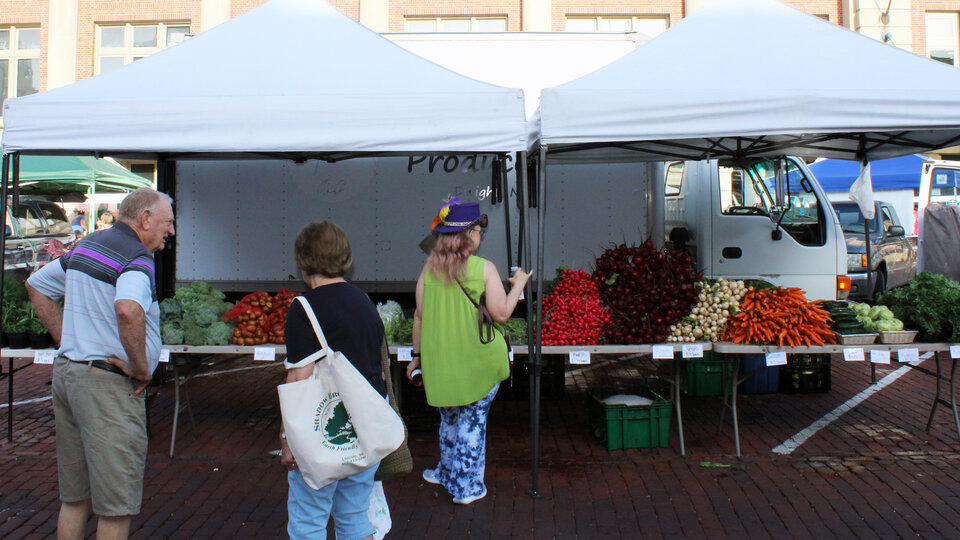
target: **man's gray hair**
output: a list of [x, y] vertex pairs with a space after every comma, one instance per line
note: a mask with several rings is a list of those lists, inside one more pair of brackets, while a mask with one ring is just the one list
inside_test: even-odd
[[146, 187], [142, 187], [135, 190], [125, 197], [119, 206], [118, 219], [125, 222], [136, 222], [144, 211], [150, 210], [154, 210], [156, 206], [162, 199], [172, 204], [172, 199], [168, 195]]

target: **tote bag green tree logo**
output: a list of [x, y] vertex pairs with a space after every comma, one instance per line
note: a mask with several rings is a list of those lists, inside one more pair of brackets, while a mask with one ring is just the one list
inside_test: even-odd
[[314, 420], [314, 431], [323, 431], [324, 439], [324, 446], [333, 450], [348, 452], [355, 450], [359, 447], [357, 435], [350, 417], [338, 393], [331, 393], [321, 401], [317, 408]]

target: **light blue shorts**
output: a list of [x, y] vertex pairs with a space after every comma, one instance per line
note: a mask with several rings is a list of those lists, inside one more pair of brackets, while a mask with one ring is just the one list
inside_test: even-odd
[[316, 539], [325, 540], [327, 536], [327, 523], [332, 513], [338, 540], [356, 540], [374, 534], [375, 530], [367, 518], [370, 496], [379, 463], [358, 473], [323, 487], [319, 490], [313, 490], [307, 485], [299, 469], [288, 471], [288, 534], [292, 540], [305, 539]]

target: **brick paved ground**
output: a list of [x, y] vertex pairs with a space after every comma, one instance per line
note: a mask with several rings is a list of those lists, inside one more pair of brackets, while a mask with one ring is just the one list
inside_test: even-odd
[[[534, 500], [526, 492], [531, 486], [529, 402], [504, 389], [493, 406], [488, 442], [488, 497], [468, 507], [455, 506], [447, 495], [419, 479], [419, 470], [433, 465], [436, 455], [435, 415], [416, 394], [407, 394], [406, 409], [416, 473], [384, 484], [395, 524], [390, 538], [619, 538], [726, 537], [829, 538], [960, 537], [960, 445], [950, 412], [940, 409], [930, 432], [924, 431], [934, 380], [911, 371], [822, 430], [791, 455], [776, 455], [770, 450], [869, 385], [869, 366], [834, 359], [832, 392], [822, 394], [741, 396], [742, 458], [735, 458], [731, 428], [716, 431], [722, 401], [712, 396], [683, 398], [687, 456], [681, 458], [675, 428], [668, 448], [609, 451], [589, 434], [584, 387], [653, 382], [663, 366], [641, 359], [599, 362], [565, 376], [566, 399], [543, 401], [539, 490], [544, 499]], [[282, 367], [260, 365], [255, 369], [196, 378], [190, 382], [196, 430], [183, 418], [174, 460], [168, 457], [172, 416], [172, 390], [169, 385], [156, 388], [151, 410], [152, 434], [147, 469], [143, 512], [133, 521], [135, 538], [283, 538], [285, 523], [285, 476], [270, 451], [275, 448], [279, 424], [274, 387], [282, 377]], [[45, 538], [54, 533], [58, 505], [52, 411], [49, 400], [15, 406], [15, 441], [0, 443], [0, 539]], [[16, 400], [47, 397], [50, 366], [30, 366], [16, 375]], [[238, 361], [212, 369], [251, 366], [252, 362]], [[7, 408], [2, 407], [0, 417], [5, 431]], [[880, 378], [899, 366], [877, 370]]]

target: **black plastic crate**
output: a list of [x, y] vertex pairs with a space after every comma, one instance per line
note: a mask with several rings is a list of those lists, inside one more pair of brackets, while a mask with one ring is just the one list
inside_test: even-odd
[[821, 393], [831, 391], [831, 365], [830, 356], [826, 354], [794, 354], [788, 356], [788, 364], [780, 367], [779, 384], [780, 393]]
[[[566, 359], [565, 355], [544, 355], [540, 381], [541, 399], [550, 400], [559, 400], [565, 398], [565, 379]], [[530, 391], [530, 368], [527, 356], [516, 356], [511, 373], [511, 386], [513, 397], [517, 399], [529, 399]]]

